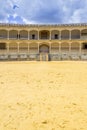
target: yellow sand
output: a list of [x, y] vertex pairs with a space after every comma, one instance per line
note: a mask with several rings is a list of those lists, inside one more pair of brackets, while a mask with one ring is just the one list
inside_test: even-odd
[[24, 62], [20, 61], [22, 62], [0, 62], [0, 130], [87, 130], [87, 62], [83, 61], [73, 61], [51, 62]]

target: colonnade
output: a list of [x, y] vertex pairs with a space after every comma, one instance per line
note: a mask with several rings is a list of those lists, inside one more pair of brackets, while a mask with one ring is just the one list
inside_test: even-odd
[[47, 39], [52, 40], [57, 39], [62, 40], [66, 39], [64, 40], [69, 39], [67, 40], [76, 39], [87, 39], [87, 29], [79, 29], [81, 30], [77, 29], [74, 29], [70, 30], [66, 29], [60, 30], [54, 29], [56, 30], [38, 30], [40, 31], [36, 30], [15, 30], [15, 29], [13, 30], [9, 29], [11, 30], [0, 29], [0, 39], [6, 39], [10, 40], [11, 39], [15, 39], [19, 40], [19, 39], [34, 40], [42, 40], [40, 39], [44, 40], [42, 39], [46, 40]]
[[6, 47], [4, 49], [0, 49], [0, 53], [6, 52], [9, 53], [14, 53], [12, 52], [17, 53], [30, 53], [39, 54], [40, 52], [40, 48], [41, 44], [43, 46], [47, 45], [45, 46], [48, 46], [49, 50], [50, 51], [46, 53], [52, 54], [50, 53], [61, 53], [66, 52], [70, 53], [77, 52], [81, 53], [82, 52], [86, 52], [84, 48], [83, 50], [83, 47], [84, 43], [80, 42], [53, 42], [55, 43], [51, 42], [43, 43], [39, 42], [35, 43], [26, 42], [22, 43], [24, 42], [16, 42], [10, 43], [12, 42], [9, 42], [5, 43], [0, 43], [1, 44], [5, 44]]

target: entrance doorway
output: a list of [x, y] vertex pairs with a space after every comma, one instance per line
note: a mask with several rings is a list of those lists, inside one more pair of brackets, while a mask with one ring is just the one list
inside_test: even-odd
[[40, 61], [48, 61], [49, 59], [49, 46], [44, 44], [42, 45], [41, 45], [39, 49], [40, 57]]
[[49, 46], [44, 44], [42, 45], [41, 45], [39, 49], [40, 53], [49, 53]]

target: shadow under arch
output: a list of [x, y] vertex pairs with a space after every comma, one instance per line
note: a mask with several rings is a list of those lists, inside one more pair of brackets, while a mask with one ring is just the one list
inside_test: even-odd
[[40, 40], [41, 39], [45, 39], [45, 40], [50, 38], [50, 32], [47, 30], [41, 30], [39, 33]]

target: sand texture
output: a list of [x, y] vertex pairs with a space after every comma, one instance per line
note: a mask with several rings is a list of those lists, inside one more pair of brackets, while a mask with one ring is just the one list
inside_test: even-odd
[[78, 61], [46, 62], [25, 62], [21, 61], [19, 62], [0, 62], [0, 130], [87, 130], [87, 62], [83, 61]]

